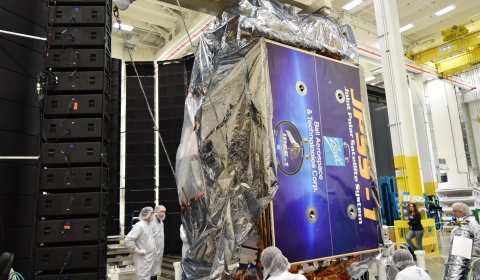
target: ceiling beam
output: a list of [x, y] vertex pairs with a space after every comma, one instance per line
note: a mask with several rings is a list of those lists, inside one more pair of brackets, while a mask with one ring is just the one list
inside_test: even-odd
[[[155, 61], [168, 59], [175, 58], [170, 56], [175, 53], [176, 54], [181, 53], [181, 48], [189, 48], [186, 43], [190, 44], [188, 36], [183, 28], [182, 31], [163, 47], [155, 56]], [[213, 16], [202, 14], [195, 19], [193, 23], [188, 26], [190, 36], [194, 37], [196, 34], [198, 38], [199, 33], [203, 29], [213, 20]]]
[[[132, 45], [136, 45], [140, 46], [147, 47], [158, 50], [159, 46], [148, 42], [137, 43], [135, 42], [129, 42], [128, 36], [126, 36], [127, 38], [126, 42]], [[113, 41], [119, 41], [123, 42], [125, 41], [122, 35], [113, 33], [112, 36], [111, 35]], [[144, 37], [143, 35], [142, 37]], [[140, 41], [142, 41], [141, 39]]]
[[[162, 2], [158, 0], [136, 0], [145, 2], [154, 3], [166, 12], [172, 16], [178, 18], [178, 20], [179, 20], [183, 19], [180, 13], [178, 5], [173, 5]], [[186, 9], [184, 10], [182, 9], [183, 14], [186, 15], [190, 16], [195, 13], [196, 14], [197, 12], [190, 10]]]
[[176, 21], [179, 19], [166, 11], [164, 11], [166, 10], [158, 5], [158, 4], [146, 1], [139, 1], [137, 0], [130, 5], [129, 9], [132, 7], [142, 9], [144, 13], [145, 12], [152, 12], [157, 13], [163, 18], [170, 20]]
[[154, 3], [167, 9], [167, 8], [177, 10], [179, 10], [178, 6], [175, 1], [175, 4], [170, 4], [161, 0], [135, 0], [138, 1], [142, 1], [147, 2]]
[[130, 5], [128, 9], [124, 11], [120, 11], [120, 20], [123, 16], [127, 16], [144, 22], [166, 27], [173, 30], [175, 29], [175, 21], [169, 20], [172, 18], [171, 16], [165, 17], [153, 11], [150, 11], [140, 7], [134, 5]]
[[[180, 6], [183, 8], [214, 16], [218, 15], [219, 13], [223, 11], [225, 7], [230, 5], [234, 3], [234, 0], [222, 0], [218, 1], [204, 0], [179, 0]], [[158, 0], [171, 5], [177, 6], [176, 0]]]
[[288, 4], [289, 5], [294, 6], [303, 10], [304, 10], [310, 7], [309, 6], [295, 0], [277, 0], [280, 2], [284, 4]]
[[148, 32], [152, 32], [157, 34], [161, 36], [166, 36], [165, 32], [161, 32], [160, 30], [153, 27], [148, 23], [143, 21], [138, 20], [129, 16], [122, 14], [121, 19], [121, 23], [124, 24], [128, 25], [133, 26], [137, 29]]
[[155, 25], [151, 25], [151, 29], [152, 27], [157, 33], [158, 34], [164, 38], [167, 42], [171, 40], [169, 38], [171, 33], [172, 32], [168, 32], [163, 30], [165, 28], [161, 28]]
[[312, 2], [310, 6], [307, 7], [302, 9], [299, 13], [300, 14], [309, 14], [322, 13], [321, 8], [325, 14], [329, 14], [331, 10], [332, 6], [331, 4], [331, 0], [316, 0]]

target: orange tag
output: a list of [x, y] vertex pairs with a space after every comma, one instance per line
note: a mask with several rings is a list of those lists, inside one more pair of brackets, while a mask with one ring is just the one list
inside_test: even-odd
[[69, 225], [65, 225], [64, 228], [65, 229], [69, 230], [70, 228], [70, 226]]
[[78, 108], [78, 102], [74, 102], [74, 110], [77, 110]]

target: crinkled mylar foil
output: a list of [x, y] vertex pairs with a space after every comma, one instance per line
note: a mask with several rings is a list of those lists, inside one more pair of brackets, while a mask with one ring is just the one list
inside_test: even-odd
[[[468, 272], [468, 267], [470, 263], [470, 259], [454, 255], [452, 255], [452, 247], [449, 254], [445, 273], [444, 280], [451, 280], [466, 279]], [[463, 226], [452, 232], [453, 236], [463, 237], [471, 239], [474, 239], [474, 236], [468, 228]]]
[[[233, 64], [239, 61], [250, 48], [254, 38], [265, 38], [299, 48], [324, 52], [329, 52], [340, 56], [343, 60], [358, 63], [358, 48], [351, 27], [347, 25], [340, 27], [327, 17], [315, 14], [306, 14], [298, 15], [289, 8], [274, 0], [241, 0], [238, 4], [225, 9], [210, 25], [208, 29], [204, 31], [200, 38], [189, 91], [194, 94], [200, 94], [216, 86], [224, 75], [218, 75], [220, 71], [225, 74], [231, 69]], [[217, 79], [213, 79], [214, 72]]]

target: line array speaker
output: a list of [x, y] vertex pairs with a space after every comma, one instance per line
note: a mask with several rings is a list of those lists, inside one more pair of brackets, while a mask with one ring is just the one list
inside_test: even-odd
[[107, 193], [74, 193], [68, 194], [62, 193], [60, 194], [49, 194], [43, 195], [39, 198], [37, 208], [37, 214], [43, 216], [68, 216], [72, 217], [76, 215], [84, 215], [101, 213], [106, 214], [107, 212]]
[[51, 0], [49, 7], [47, 46], [45, 53], [45, 68], [39, 79], [43, 99], [40, 108], [40, 179], [37, 200], [33, 260], [30, 279], [38, 280], [54, 279], [87, 280], [106, 280], [106, 253], [109, 176], [108, 163], [110, 142], [111, 96], [112, 83], [111, 56], [112, 0]]
[[108, 187], [108, 169], [99, 167], [80, 167], [78, 168], [54, 168], [42, 169], [40, 175], [40, 191], [45, 192], [56, 193], [87, 192], [92, 190], [100, 192], [100, 189], [106, 190]]

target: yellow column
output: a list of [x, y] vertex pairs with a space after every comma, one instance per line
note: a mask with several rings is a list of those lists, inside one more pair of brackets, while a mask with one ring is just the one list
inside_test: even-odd
[[438, 182], [426, 182], [428, 183], [424, 183], [424, 187], [426, 195], [436, 195], [436, 190], [438, 187]]
[[[398, 189], [406, 192], [410, 192], [410, 197], [417, 196], [423, 196], [422, 181], [419, 163], [419, 156], [411, 156], [399, 155], [394, 157], [394, 163], [397, 173], [396, 177]], [[401, 203], [403, 200], [402, 196], [400, 199]]]

